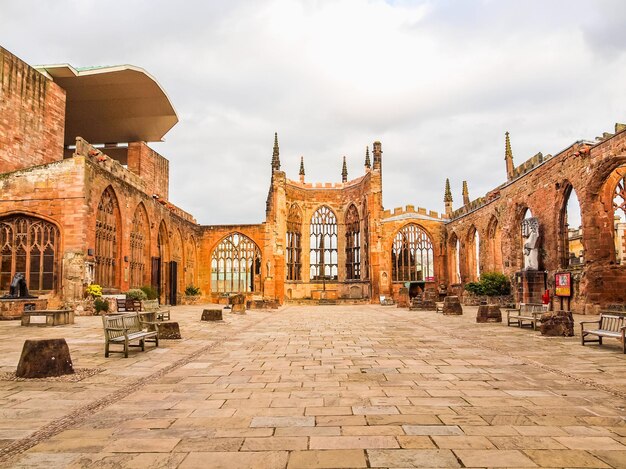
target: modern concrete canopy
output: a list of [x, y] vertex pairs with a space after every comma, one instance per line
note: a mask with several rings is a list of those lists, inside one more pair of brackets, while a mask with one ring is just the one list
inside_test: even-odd
[[44, 65], [35, 68], [66, 91], [66, 111], [64, 145], [74, 145], [77, 135], [95, 144], [102, 143], [121, 143], [139, 141], [150, 142], [161, 141], [163, 137], [178, 121], [176, 112], [169, 98], [154, 77], [141, 68], [130, 65], [125, 65], [77, 69], [68, 64]]

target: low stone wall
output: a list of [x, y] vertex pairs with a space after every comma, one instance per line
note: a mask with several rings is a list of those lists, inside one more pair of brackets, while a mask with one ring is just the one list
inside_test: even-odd
[[481, 296], [475, 295], [467, 291], [464, 291], [462, 297], [462, 304], [466, 306], [494, 305], [502, 307], [507, 307], [515, 304], [513, 295], [497, 296]]
[[0, 320], [10, 320], [21, 319], [25, 309], [43, 310], [47, 309], [48, 302], [47, 299], [33, 298], [35, 299], [0, 299]]

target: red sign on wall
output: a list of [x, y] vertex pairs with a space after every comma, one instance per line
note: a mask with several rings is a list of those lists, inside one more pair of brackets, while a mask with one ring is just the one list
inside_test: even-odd
[[571, 273], [555, 273], [555, 287], [556, 285], [555, 292], [556, 296], [563, 297], [571, 297]]

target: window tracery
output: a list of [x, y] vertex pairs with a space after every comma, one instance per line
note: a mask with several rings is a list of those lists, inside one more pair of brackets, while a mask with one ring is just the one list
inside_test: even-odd
[[106, 288], [116, 287], [116, 266], [118, 254], [118, 229], [119, 209], [117, 200], [110, 186], [103, 193], [98, 205], [96, 220], [95, 274], [94, 282]]
[[130, 288], [138, 288], [145, 284], [145, 277], [149, 260], [149, 239], [148, 222], [144, 207], [140, 204], [136, 209], [133, 216], [132, 225], [130, 235]]
[[311, 280], [337, 280], [338, 276], [337, 245], [337, 223], [335, 214], [327, 206], [321, 206], [314, 214], [311, 219], [310, 230], [310, 276]]
[[433, 250], [432, 243], [427, 233], [420, 227], [414, 224], [409, 224], [402, 228], [396, 235], [393, 242], [391, 255], [392, 261], [392, 281], [428, 281], [434, 279]]
[[0, 290], [8, 290], [13, 277], [17, 272], [24, 273], [27, 280], [29, 289], [35, 291], [47, 291], [54, 290], [57, 276], [57, 257], [59, 238], [59, 231], [57, 227], [47, 221], [27, 216], [19, 215], [5, 218], [0, 221]]
[[227, 293], [232, 292], [251, 292], [260, 291], [261, 253], [257, 245], [248, 237], [239, 233], [233, 233], [222, 240], [213, 252], [211, 263], [211, 288], [213, 292]]
[[349, 280], [357, 280], [361, 278], [360, 240], [360, 222], [358, 212], [354, 205], [350, 205], [346, 215], [345, 225], [346, 227], [346, 244], [345, 248], [346, 254], [346, 278]]
[[301, 212], [297, 205], [293, 204], [290, 208], [287, 219], [287, 241], [286, 245], [287, 263], [287, 280], [296, 281], [301, 280], [301, 239], [302, 217]]

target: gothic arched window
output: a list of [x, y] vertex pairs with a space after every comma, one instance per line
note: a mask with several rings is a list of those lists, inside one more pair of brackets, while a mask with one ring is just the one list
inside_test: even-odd
[[337, 222], [335, 214], [327, 206], [322, 206], [312, 216], [310, 227], [310, 276], [311, 280], [337, 280], [338, 263], [337, 258]]
[[287, 219], [286, 248], [287, 260], [287, 271], [286, 280], [301, 280], [301, 237], [302, 217], [301, 212], [298, 206], [294, 204], [290, 208]]
[[119, 209], [116, 197], [110, 185], [103, 193], [97, 208], [96, 223], [95, 271], [95, 275], [94, 282], [106, 288], [116, 287], [116, 267], [118, 255], [118, 241]]
[[134, 212], [130, 236], [130, 288], [138, 288], [146, 284], [146, 278], [147, 266], [150, 259], [148, 221], [145, 209], [143, 204], [139, 204]]
[[362, 279], [369, 279], [369, 218], [369, 214], [367, 208], [367, 200], [365, 200], [363, 206], [363, 248], [362, 259], [363, 263], [362, 272]]
[[433, 250], [432, 243], [429, 236], [420, 226], [414, 224], [410, 224], [403, 227], [396, 235], [393, 242], [391, 255], [392, 261], [392, 281], [427, 281], [434, 279]]
[[28, 216], [19, 215], [0, 219], [0, 290], [8, 290], [13, 277], [16, 273], [24, 273], [29, 290], [38, 291], [49, 291], [55, 289], [57, 273], [59, 237], [59, 229], [54, 225], [46, 221]]
[[358, 212], [354, 205], [350, 205], [346, 215], [345, 223], [346, 231], [346, 248], [346, 278], [349, 280], [357, 280], [361, 278], [360, 243], [360, 222]]
[[211, 263], [211, 286], [212, 292], [228, 293], [233, 292], [251, 292], [260, 291], [261, 253], [257, 245], [248, 237], [239, 233], [233, 233], [222, 240], [213, 252]]

